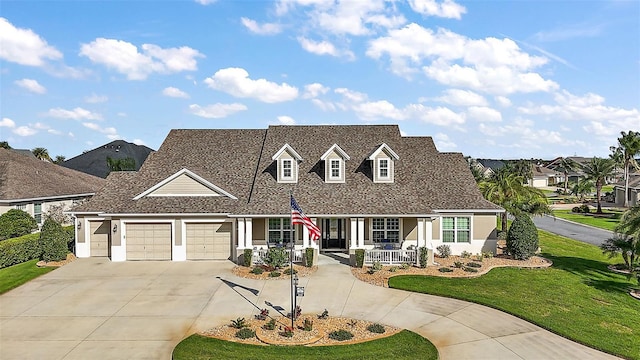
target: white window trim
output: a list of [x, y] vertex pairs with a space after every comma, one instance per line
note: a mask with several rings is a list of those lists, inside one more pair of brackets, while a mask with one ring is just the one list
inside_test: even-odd
[[[377, 161], [377, 176], [379, 180], [391, 180], [391, 164], [390, 166], [391, 159], [389, 158], [383, 157], [385, 158], [378, 158]], [[387, 171], [387, 175], [382, 177], [381, 173], [382, 167], [381, 168], [381, 163], [382, 161], [386, 161], [387, 165], [386, 167]]]
[[[329, 179], [334, 180], [340, 180], [342, 179], [343, 169], [342, 171], [343, 165], [343, 161], [340, 159], [330, 159], [329, 162]], [[335, 161], [338, 165], [338, 174], [337, 176], [333, 176], [333, 165]]]
[[[444, 244], [470, 244], [473, 240], [473, 215], [455, 214], [447, 214], [447, 216], [442, 216], [440, 220], [440, 241]], [[457, 231], [458, 231], [457, 226], [457, 218], [469, 218], [469, 242], [458, 242]], [[446, 217], [450, 217], [454, 218], [454, 242], [448, 242], [444, 241], [444, 235], [443, 237], [444, 229], [444, 223], [443, 219]]]
[[[297, 172], [295, 168], [296, 164], [295, 159], [285, 158], [284, 159], [280, 159], [280, 180], [286, 182], [292, 182], [296, 181], [296, 176]], [[291, 166], [290, 167], [291, 175], [289, 176], [285, 176], [285, 168], [284, 163], [289, 162]]]
[[[283, 219], [289, 219], [290, 221], [290, 218], [277, 217], [268, 217], [270, 218], [266, 218], [265, 225], [265, 242], [269, 247], [269, 244], [274, 244], [269, 242], [269, 232], [272, 231], [278, 231], [282, 233], [291, 231], [288, 229], [284, 229], [283, 224]], [[280, 221], [280, 229], [270, 229], [269, 227], [269, 223], [270, 219], [279, 219]], [[293, 225], [292, 234], [294, 244], [296, 240], [296, 225]], [[282, 237], [283, 239], [283, 245], [284, 243], [284, 237]]]
[[[399, 224], [399, 228], [397, 231], [399, 231], [398, 241], [397, 244], [401, 244], [404, 241], [403, 236], [403, 220], [405, 219], [398, 217], [399, 218], [393, 217], [376, 217], [374, 218], [370, 218], [369, 221], [369, 241], [373, 244], [379, 244], [374, 241], [373, 232], [374, 231], [373, 227], [374, 219], [379, 218], [381, 218], [385, 220], [385, 229], [384, 229], [386, 235], [387, 230], [388, 231], [395, 231], [397, 230], [391, 230], [387, 229], [387, 219], [391, 218], [396, 219], [398, 219]], [[376, 229], [376, 231], [384, 231], [380, 230]], [[392, 243], [396, 243], [394, 242], [389, 242]]]

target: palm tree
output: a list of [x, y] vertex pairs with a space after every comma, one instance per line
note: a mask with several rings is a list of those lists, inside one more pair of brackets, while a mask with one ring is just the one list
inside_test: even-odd
[[608, 254], [610, 258], [618, 254], [622, 255], [625, 264], [630, 272], [635, 271], [635, 265], [640, 255], [640, 205], [636, 205], [625, 212], [622, 217], [620, 223], [615, 227], [616, 235], [612, 238], [608, 239], [601, 247], [603, 253]]
[[592, 181], [589, 181], [585, 179], [582, 179], [577, 182], [572, 189], [572, 194], [573, 194], [579, 197], [580, 201], [583, 201], [586, 194], [588, 194], [592, 192], [594, 188], [594, 185]]
[[32, 148], [32, 152], [35, 157], [41, 160], [46, 161], [51, 161], [51, 159], [50, 157], [47, 149], [42, 147], [38, 147], [33, 149]]
[[583, 165], [583, 170], [586, 176], [586, 179], [594, 182], [596, 189], [597, 214], [601, 214], [602, 211], [600, 199], [602, 187], [606, 184], [606, 179], [610, 177], [613, 173], [615, 163], [610, 159], [593, 157], [591, 161]]
[[53, 163], [58, 164], [59, 164], [63, 163], [66, 159], [66, 157], [62, 155], [57, 155], [53, 161]]
[[0, 144], [0, 148], [9, 149], [7, 150], [12, 149], [10, 145], [9, 145], [7, 141], [1, 141]]
[[621, 164], [623, 168], [624, 178], [625, 183], [624, 204], [625, 208], [629, 206], [629, 200], [628, 195], [630, 166], [639, 169], [640, 167], [635, 158], [636, 155], [640, 154], [640, 132], [635, 132], [630, 130], [628, 133], [621, 131], [621, 137], [618, 138], [618, 146], [610, 148], [613, 153], [611, 157], [618, 160]]
[[569, 158], [561, 158], [558, 164], [558, 168], [563, 172], [564, 176], [564, 194], [568, 194], [568, 176], [569, 172], [573, 171], [577, 168], [578, 164], [576, 162]]

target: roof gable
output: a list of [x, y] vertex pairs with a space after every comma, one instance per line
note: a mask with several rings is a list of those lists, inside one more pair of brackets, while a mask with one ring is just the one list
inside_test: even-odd
[[348, 154], [341, 148], [336, 144], [335, 144], [329, 148], [320, 158], [322, 161], [326, 160], [329, 155], [334, 152], [339, 155], [342, 159], [346, 160], [350, 160], [350, 158]]
[[285, 152], [289, 153], [292, 157], [298, 161], [303, 161], [303, 158], [287, 143], [279, 150], [272, 156], [272, 160], [276, 160]]
[[229, 193], [224, 190], [185, 168], [177, 172], [138, 195], [132, 199], [137, 200], [147, 196], [152, 197], [165, 197], [174, 196], [195, 197], [218, 196], [225, 196], [237, 200], [235, 196]]
[[368, 159], [371, 160], [375, 160], [380, 153], [384, 151], [385, 153], [395, 160], [399, 160], [399, 156], [385, 143], [383, 143], [369, 155]]

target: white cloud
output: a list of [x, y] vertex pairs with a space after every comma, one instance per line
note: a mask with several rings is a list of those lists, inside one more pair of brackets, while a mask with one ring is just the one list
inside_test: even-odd
[[452, 0], [444, 0], [440, 2], [436, 0], [409, 0], [409, 4], [414, 11], [423, 15], [441, 17], [445, 18], [460, 19], [462, 14], [466, 13], [466, 8]]
[[501, 106], [504, 107], [510, 107], [512, 104], [511, 100], [509, 98], [502, 96], [496, 96], [495, 99], [496, 103]]
[[19, 126], [13, 130], [13, 133], [17, 134], [17, 135], [25, 137], [27, 136], [31, 136], [37, 133], [37, 130], [28, 126]]
[[317, 42], [303, 37], [298, 37], [298, 41], [301, 45], [304, 50], [311, 53], [318, 55], [328, 55], [336, 57], [344, 57], [351, 60], [355, 59], [355, 55], [351, 51], [347, 50], [342, 51], [337, 49], [331, 42], [325, 40]]
[[146, 146], [148, 145], [143, 141], [143, 140], [135, 138], [132, 142], [137, 145]]
[[302, 97], [306, 99], [317, 98], [318, 96], [326, 94], [330, 89], [330, 88], [323, 85], [319, 83], [313, 83], [304, 86], [305, 91]]
[[106, 135], [106, 137], [112, 140], [120, 139], [120, 136], [118, 135], [117, 130], [113, 127], [106, 127], [104, 128], [95, 123], [87, 122], [83, 122], [82, 125], [90, 129]]
[[202, 107], [197, 104], [193, 104], [189, 106], [189, 113], [198, 116], [206, 118], [224, 118], [238, 112], [247, 110], [247, 108], [244, 104], [236, 103], [227, 104], [217, 103], [218, 104], [209, 105]]
[[279, 84], [263, 79], [253, 80], [249, 78], [249, 73], [245, 70], [241, 68], [226, 68], [217, 71], [213, 76], [204, 80], [204, 81], [210, 88], [222, 91], [237, 97], [244, 98], [253, 98], [266, 103], [274, 103], [290, 101], [298, 97], [298, 89], [285, 83]]
[[319, 108], [324, 111], [336, 111], [336, 105], [333, 103], [329, 101], [325, 101], [315, 98], [310, 100], [312, 103]]
[[406, 119], [406, 115], [401, 110], [397, 108], [391, 103], [385, 100], [369, 102], [360, 103], [351, 107], [358, 117], [364, 120], [375, 120], [383, 118], [388, 119], [392, 119], [397, 121]]
[[1, 119], [0, 122], [0, 127], [14, 128], [16, 124], [15, 123], [12, 119], [6, 117]]
[[488, 105], [487, 100], [483, 96], [476, 93], [472, 91], [456, 89], [448, 89], [444, 91], [441, 97], [436, 98], [436, 100], [452, 105], [457, 106], [484, 106]]
[[294, 119], [288, 116], [279, 116], [277, 117], [278, 123], [279, 123], [283, 125], [295, 125], [295, 123], [296, 123]]
[[419, 119], [426, 123], [442, 126], [449, 126], [454, 128], [460, 130], [460, 125], [464, 124], [466, 120], [465, 113], [457, 113], [446, 107], [428, 107], [421, 104], [409, 104], [405, 110], [409, 117]]
[[367, 96], [366, 94], [355, 91], [345, 88], [338, 88], [334, 90], [334, 92], [341, 95], [347, 100], [351, 102], [354, 102], [358, 103], [366, 101], [368, 97]]
[[70, 110], [59, 108], [50, 109], [45, 115], [51, 117], [57, 118], [79, 120], [83, 119], [92, 120], [102, 120], [102, 115], [90, 111], [79, 107], [75, 108]]
[[212, 4], [218, 1], [216, 0], [195, 0], [196, 4], [197, 3], [205, 6], [208, 5]]
[[61, 131], [53, 129], [48, 129], [47, 132], [54, 135], [62, 135], [63, 133]]
[[457, 146], [449, 137], [447, 134], [442, 133], [438, 133], [433, 137], [436, 147], [437, 147], [439, 151], [450, 151], [454, 150]]
[[274, 35], [279, 33], [282, 31], [282, 27], [278, 24], [273, 23], [269, 23], [259, 24], [254, 20], [248, 18], [242, 17], [241, 20], [242, 24], [251, 32], [260, 35]]
[[482, 122], [502, 122], [502, 114], [498, 111], [494, 109], [489, 107], [479, 106], [473, 106], [468, 108], [466, 112], [468, 117], [466, 118], [476, 120]]
[[45, 87], [38, 83], [38, 81], [32, 79], [28, 79], [24, 78], [26, 79], [16, 80], [14, 83], [19, 86], [31, 92], [38, 94], [43, 94], [47, 91]]
[[164, 89], [163, 88], [162, 94], [169, 97], [180, 98], [189, 98], [189, 95], [185, 92], [177, 88], [173, 87], [168, 87]]
[[533, 35], [533, 37], [536, 41], [543, 42], [550, 42], [563, 41], [578, 38], [595, 37], [600, 35], [604, 29], [604, 24], [594, 24], [582, 23], [580, 24], [574, 24], [567, 26], [546, 31], [541, 31]]
[[104, 65], [115, 70], [120, 73], [126, 75], [129, 80], [143, 80], [153, 73], [160, 73], [164, 74], [197, 70], [197, 58], [205, 56], [196, 50], [185, 46], [178, 48], [168, 48], [164, 49], [152, 44], [143, 44], [139, 53], [137, 46], [125, 41], [112, 39], [98, 38], [90, 43], [81, 45], [80, 55], [85, 56], [95, 63]]
[[44, 66], [46, 60], [58, 60], [63, 57], [62, 53], [55, 48], [51, 46], [37, 34], [30, 29], [18, 28], [13, 25], [5, 18], [0, 17], [0, 47], [0, 58], [12, 62], [28, 66]]
[[103, 103], [108, 101], [108, 97], [104, 95], [98, 95], [94, 93], [92, 93], [92, 95], [85, 97], [84, 100], [87, 103]]

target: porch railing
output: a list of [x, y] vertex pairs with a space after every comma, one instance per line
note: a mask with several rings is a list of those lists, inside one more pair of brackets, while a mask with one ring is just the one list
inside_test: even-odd
[[[255, 264], [264, 264], [264, 257], [265, 259], [267, 252], [268, 254], [268, 249], [258, 249], [253, 251], [252, 262]], [[295, 263], [299, 263], [303, 262], [303, 259], [302, 250], [294, 250], [294, 255], [293, 262]], [[288, 256], [290, 256], [291, 250], [289, 249], [285, 249], [285, 252], [286, 250]]]
[[399, 265], [405, 263], [413, 264], [416, 263], [417, 255], [417, 250], [390, 250], [374, 249], [372, 250], [365, 250], [365, 256], [364, 263], [370, 265], [375, 262], [379, 262], [382, 264], [394, 265], [395, 264]]

